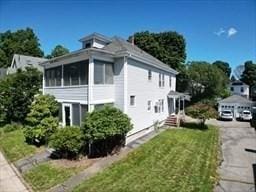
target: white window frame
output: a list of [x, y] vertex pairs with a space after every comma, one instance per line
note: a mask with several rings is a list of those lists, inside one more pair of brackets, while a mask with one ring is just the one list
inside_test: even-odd
[[[130, 95], [130, 99], [129, 104], [131, 107], [135, 107], [136, 105], [136, 96], [134, 95]], [[133, 97], [134, 100], [133, 105], [131, 102]]]
[[151, 81], [152, 79], [152, 72], [149, 68], [148, 73], [148, 81]]
[[62, 123], [64, 128], [66, 125], [65, 119], [66, 121], [65, 107], [69, 107], [70, 109], [70, 126], [73, 126], [73, 113], [72, 104], [70, 103], [63, 103], [62, 106], [62, 116], [63, 114], [62, 119]]
[[173, 77], [169, 76], [169, 87], [172, 87], [172, 78]]
[[152, 102], [153, 101], [149, 100], [147, 102], [147, 110], [148, 112], [151, 111], [152, 106]]

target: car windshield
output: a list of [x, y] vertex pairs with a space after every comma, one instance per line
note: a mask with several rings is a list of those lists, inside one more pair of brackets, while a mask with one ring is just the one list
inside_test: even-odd
[[249, 115], [252, 114], [248, 111], [244, 111], [243, 114]]
[[232, 114], [231, 111], [224, 111], [221, 113], [226, 114]]

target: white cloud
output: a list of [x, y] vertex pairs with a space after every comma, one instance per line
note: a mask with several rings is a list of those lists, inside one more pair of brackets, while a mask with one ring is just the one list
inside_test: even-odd
[[214, 32], [215, 35], [220, 36], [224, 33], [226, 33], [226, 31], [222, 28], [221, 28], [216, 32]]
[[227, 32], [227, 36], [230, 37], [234, 35], [238, 32], [235, 28], [231, 27], [232, 28], [229, 28]]

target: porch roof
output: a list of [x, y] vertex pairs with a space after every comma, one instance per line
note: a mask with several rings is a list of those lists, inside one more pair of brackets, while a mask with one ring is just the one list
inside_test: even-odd
[[177, 98], [184, 98], [184, 99], [189, 101], [190, 100], [190, 96], [188, 94], [184, 93], [182, 93], [171, 90], [168, 94], [167, 96], [170, 98], [174, 98], [172, 97]]

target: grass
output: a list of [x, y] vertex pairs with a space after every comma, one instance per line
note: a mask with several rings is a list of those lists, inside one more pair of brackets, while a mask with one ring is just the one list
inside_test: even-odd
[[151, 192], [158, 191], [179, 192], [187, 192], [191, 191], [200, 192], [209, 192], [213, 190], [214, 183], [217, 179], [217, 173], [216, 173], [218, 158], [218, 129], [210, 125], [208, 129], [204, 130], [190, 129], [183, 129], [167, 130], [156, 137], [133, 152], [126, 158], [113, 165], [89, 180], [84, 182], [74, 189], [74, 192], [140, 192], [149, 191]]
[[77, 172], [77, 168], [69, 168], [59, 167], [55, 166], [49, 162], [46, 162], [35, 167], [26, 173], [24, 175], [25, 180], [29, 183], [35, 191], [44, 191], [58, 184], [63, 182], [72, 175]]
[[38, 150], [35, 146], [31, 145], [28, 145], [25, 141], [25, 139], [23, 133], [21, 129], [18, 130], [10, 132], [5, 132], [7, 133], [2, 132], [0, 135], [0, 148], [4, 153], [7, 158], [12, 162], [16, 161], [20, 159], [33, 154]]

